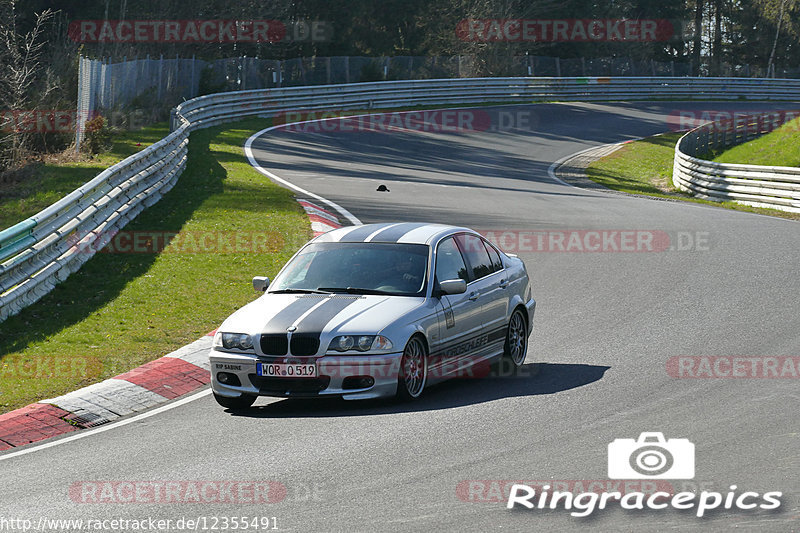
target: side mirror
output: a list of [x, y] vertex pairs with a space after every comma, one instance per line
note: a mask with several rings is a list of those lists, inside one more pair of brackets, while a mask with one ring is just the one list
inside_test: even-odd
[[253, 287], [256, 292], [262, 292], [266, 291], [269, 285], [270, 281], [269, 277], [254, 277], [252, 280]]
[[465, 280], [461, 279], [454, 279], [440, 282], [440, 293], [448, 295], [453, 295], [465, 293], [467, 288], [467, 284]]

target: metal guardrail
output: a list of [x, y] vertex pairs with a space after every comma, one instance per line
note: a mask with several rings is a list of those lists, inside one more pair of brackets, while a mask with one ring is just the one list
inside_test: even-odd
[[[613, 78], [494, 78], [394, 81], [247, 91], [217, 94], [195, 98], [177, 107], [173, 117], [181, 116], [192, 124], [208, 121], [223, 122], [228, 118], [254, 114], [268, 116], [269, 112], [303, 109], [389, 108], [406, 105], [459, 104], [472, 104], [505, 101], [623, 101], [673, 99], [698, 100], [721, 100], [788, 101], [800, 99], [800, 80], [731, 78], [665, 78], [617, 77]], [[173, 121], [173, 129], [179, 125]]]
[[697, 197], [715, 200], [730, 200], [750, 206], [776, 209], [789, 212], [800, 212], [800, 168], [741, 164], [717, 163], [696, 157], [718, 149], [740, 144], [772, 131], [780, 125], [770, 113], [750, 115], [722, 123], [708, 123], [692, 130], [679, 139], [676, 145], [673, 172], [673, 182], [676, 187]]
[[407, 106], [447, 104], [473, 104], [507, 102], [576, 101], [625, 101], [670, 99], [693, 100], [800, 100], [800, 79], [618, 77], [612, 78], [580, 77], [576, 78], [493, 78], [393, 81], [232, 92], [202, 96], [183, 103], [173, 111], [170, 134], [162, 140], [102, 172], [97, 177], [31, 218], [0, 233], [0, 322], [38, 300], [82, 265], [114, 234], [146, 207], [153, 204], [174, 185], [184, 168], [189, 134], [195, 130], [251, 116], [271, 117], [285, 111], [333, 109], [385, 109]]

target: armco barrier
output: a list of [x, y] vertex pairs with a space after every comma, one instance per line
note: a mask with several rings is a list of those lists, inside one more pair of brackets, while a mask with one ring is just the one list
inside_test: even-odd
[[712, 122], [691, 130], [676, 143], [673, 172], [673, 182], [675, 186], [698, 197], [716, 200], [730, 200], [757, 207], [771, 208], [791, 212], [800, 212], [800, 167], [787, 167], [718, 163], [695, 157], [713, 150], [742, 143], [769, 132], [779, 125], [768, 114], [762, 115], [754, 114], [723, 123]]
[[736, 99], [785, 101], [800, 100], [800, 80], [785, 79], [709, 78], [647, 78], [641, 77], [585, 78], [494, 78], [394, 81], [233, 92], [201, 96], [183, 103], [173, 111], [170, 134], [160, 141], [104, 171], [92, 180], [36, 215], [0, 233], [0, 321], [38, 300], [88, 260], [101, 243], [85, 246], [97, 239], [103, 239], [122, 227], [143, 209], [154, 203], [173, 186], [185, 166], [188, 137], [191, 131], [254, 115], [266, 117], [285, 111], [324, 109], [386, 109], [404, 106], [448, 104], [460, 105], [505, 102], [578, 101], [622, 101], [667, 99], [690, 100], [731, 100]]

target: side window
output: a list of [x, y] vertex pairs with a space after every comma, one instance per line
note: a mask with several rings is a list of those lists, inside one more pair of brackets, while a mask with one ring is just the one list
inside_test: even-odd
[[481, 278], [490, 274], [494, 271], [489, 255], [481, 239], [473, 235], [464, 234], [456, 235], [456, 240], [466, 259], [470, 272], [470, 281]]
[[468, 281], [467, 269], [461, 254], [452, 237], [443, 241], [439, 244], [437, 249], [436, 270], [436, 277], [438, 281], [442, 281], [454, 279], [461, 279]]
[[484, 244], [488, 252], [490, 257], [491, 263], [495, 272], [503, 269], [502, 261], [496, 249], [488, 242], [484, 240]]

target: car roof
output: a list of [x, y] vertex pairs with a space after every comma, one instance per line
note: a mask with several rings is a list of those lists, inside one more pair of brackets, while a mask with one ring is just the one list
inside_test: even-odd
[[432, 244], [447, 235], [463, 231], [475, 233], [467, 228], [440, 224], [408, 222], [397, 222], [395, 223], [383, 223], [348, 226], [330, 231], [315, 238], [313, 242], [370, 242], [393, 243], [426, 244]]

